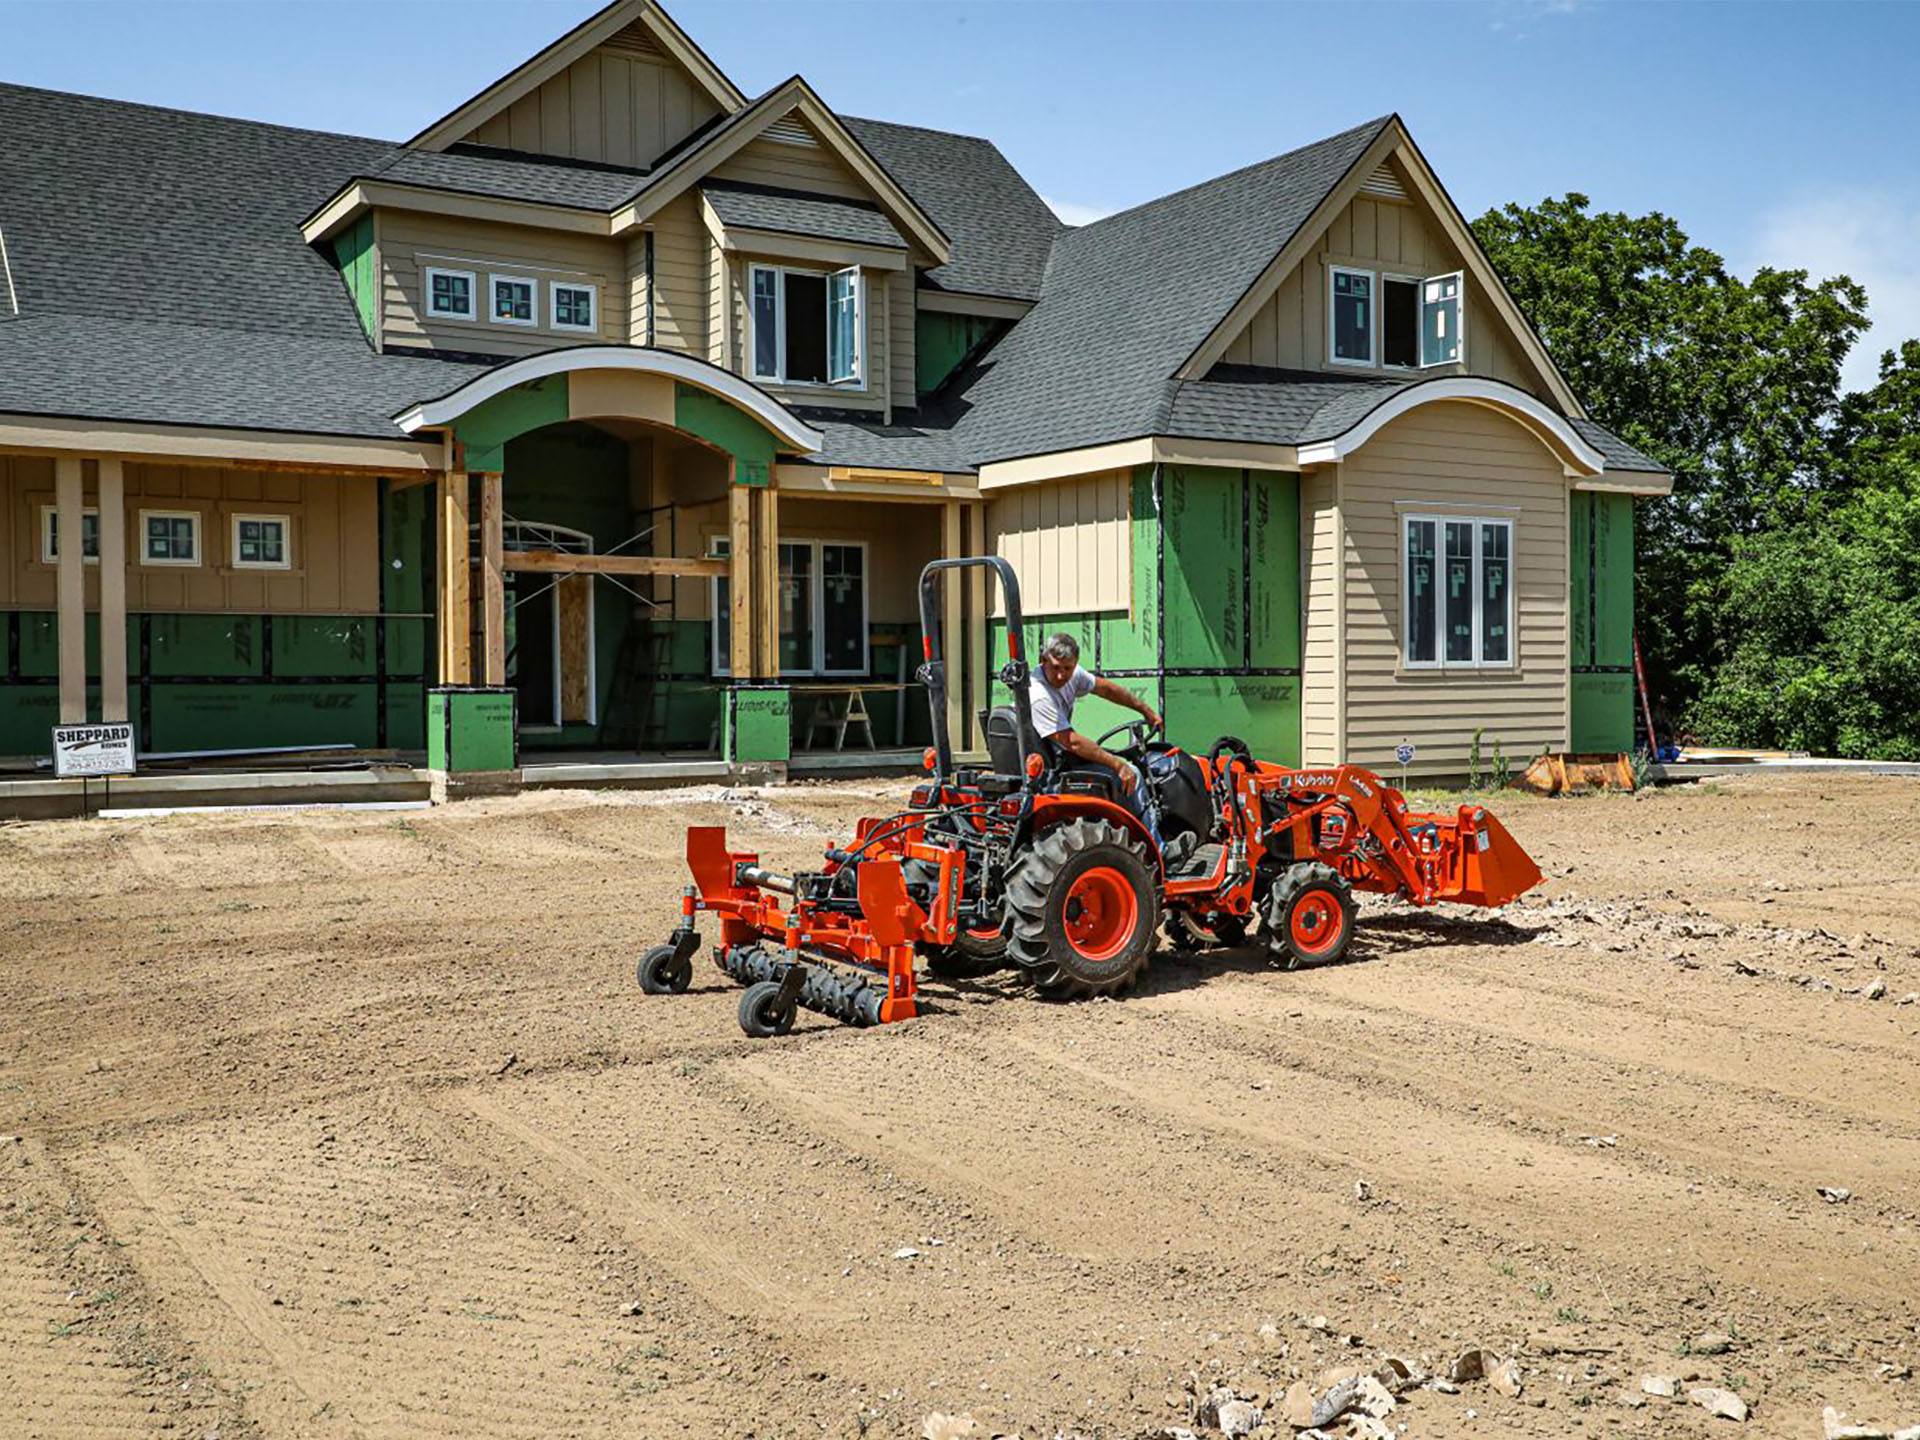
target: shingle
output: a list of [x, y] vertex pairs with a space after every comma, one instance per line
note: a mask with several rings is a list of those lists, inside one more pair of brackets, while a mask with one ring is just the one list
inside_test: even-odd
[[1570, 421], [1574, 428], [1604, 456], [1608, 470], [1628, 470], [1664, 474], [1672, 473], [1664, 465], [1648, 456], [1626, 441], [1591, 420], [1575, 418]]
[[461, 146], [440, 153], [396, 148], [385, 162], [361, 178], [390, 181], [480, 196], [608, 212], [645, 182], [645, 172], [616, 167], [561, 163]]
[[844, 199], [770, 187], [708, 181], [700, 190], [724, 225], [905, 250], [905, 241], [878, 207]]
[[810, 463], [962, 473], [969, 468], [961, 459], [955, 445], [950, 417], [933, 410], [897, 414], [892, 425], [870, 415], [796, 407], [795, 414], [822, 432], [825, 440], [821, 453], [806, 458]]

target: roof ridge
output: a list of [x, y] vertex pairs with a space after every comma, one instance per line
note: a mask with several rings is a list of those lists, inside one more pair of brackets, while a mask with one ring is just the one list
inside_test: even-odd
[[386, 138], [286, 124], [279, 122], [94, 94], [89, 92], [65, 90], [0, 80], [0, 95], [10, 92], [92, 102], [124, 109], [207, 120], [287, 134], [313, 136], [386, 146], [401, 146], [402, 142]]

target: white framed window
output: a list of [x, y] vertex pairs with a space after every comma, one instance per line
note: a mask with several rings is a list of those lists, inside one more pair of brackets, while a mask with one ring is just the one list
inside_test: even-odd
[[[40, 509], [40, 557], [43, 564], [56, 564], [58, 560], [58, 508], [54, 505], [42, 505]], [[81, 523], [81, 555], [83, 564], [98, 564], [100, 556], [99, 547], [99, 513], [97, 507], [83, 507]]]
[[1374, 272], [1333, 265], [1329, 270], [1329, 360], [1335, 365], [1374, 366], [1376, 353], [1375, 334], [1377, 321], [1375, 299], [1376, 278]]
[[1425, 367], [1459, 361], [1462, 357], [1464, 340], [1463, 273], [1457, 272], [1426, 278], [1422, 283], [1421, 308], [1420, 365]]
[[202, 564], [202, 517], [197, 510], [143, 510], [139, 511], [141, 563], [148, 566], [198, 566]]
[[428, 317], [434, 319], [472, 322], [478, 319], [476, 302], [477, 280], [475, 272], [427, 266], [424, 270]]
[[[868, 558], [866, 542], [794, 539], [779, 542], [779, 666], [782, 676], [864, 676], [870, 668], [868, 613]], [[727, 576], [709, 580], [713, 674], [730, 674], [730, 588]], [[713, 537], [708, 546], [709, 558], [727, 558], [731, 545], [726, 537]]]
[[236, 569], [291, 569], [290, 517], [284, 515], [236, 514], [230, 519], [230, 563]]
[[493, 323], [529, 327], [538, 325], [537, 285], [534, 280], [521, 276], [492, 273], [489, 277], [489, 318]]
[[828, 273], [756, 264], [749, 267], [748, 296], [749, 353], [753, 378], [789, 385], [861, 385], [864, 374], [864, 278], [857, 265]]
[[1511, 668], [1514, 663], [1513, 545], [1514, 521], [1510, 518], [1411, 514], [1402, 515], [1403, 664], [1409, 668]]
[[560, 331], [598, 333], [597, 286], [577, 281], [552, 281], [549, 286], [550, 328]]

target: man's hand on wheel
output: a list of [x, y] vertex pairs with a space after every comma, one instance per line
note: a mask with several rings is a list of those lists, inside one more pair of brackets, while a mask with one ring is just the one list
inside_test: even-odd
[[1139, 770], [1133, 764], [1122, 759], [1115, 765], [1115, 772], [1119, 779], [1123, 792], [1130, 795], [1138, 788], [1141, 779]]
[[1160, 714], [1149, 707], [1142, 712], [1151, 731], [1164, 733], [1164, 722]]

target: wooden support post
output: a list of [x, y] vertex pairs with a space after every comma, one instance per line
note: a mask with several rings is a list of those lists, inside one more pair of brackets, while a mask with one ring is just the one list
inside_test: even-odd
[[754, 617], [753, 596], [754, 562], [752, 513], [753, 492], [749, 487], [729, 483], [729, 669], [734, 680], [754, 678], [756, 653], [753, 641]]
[[101, 458], [97, 467], [97, 499], [99, 523], [100, 661], [102, 719], [110, 722], [129, 720], [127, 654], [125, 516], [123, 462], [118, 458]]
[[503, 476], [498, 473], [484, 473], [481, 477], [481, 535], [484, 684], [491, 687], [503, 686], [506, 681], [506, 638], [505, 634], [503, 550]]
[[440, 636], [439, 676], [441, 685], [469, 685], [472, 678], [470, 594], [469, 587], [470, 561], [468, 475], [463, 470], [444, 472], [439, 483], [438, 569], [438, 625]]
[[778, 559], [778, 493], [769, 486], [755, 492], [757, 503], [757, 523], [754, 536], [756, 576], [756, 673], [761, 678], [777, 678], [779, 674], [780, 589]]
[[[966, 642], [963, 627], [963, 604], [964, 574], [948, 573], [943, 577], [942, 598], [942, 633], [938, 640], [947, 678], [947, 726], [950, 743], [957, 748], [965, 747], [966, 697], [963, 683]], [[941, 554], [944, 559], [964, 555], [961, 502], [950, 500], [942, 503], [943, 532]]]
[[60, 456], [55, 460], [56, 542], [58, 547], [56, 589], [60, 721], [64, 724], [84, 723], [88, 719], [85, 632], [85, 595], [82, 542], [83, 482], [82, 460], [77, 456]]
[[[985, 751], [985, 737], [980, 732], [976, 715], [982, 710], [990, 709], [998, 702], [993, 679], [993, 657], [989, 631], [989, 576], [983, 566], [968, 570], [967, 641], [969, 657], [970, 699], [968, 713], [970, 751]], [[985, 501], [970, 504], [969, 549], [971, 554], [984, 556], [992, 553], [986, 537], [987, 507]]]

